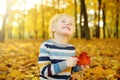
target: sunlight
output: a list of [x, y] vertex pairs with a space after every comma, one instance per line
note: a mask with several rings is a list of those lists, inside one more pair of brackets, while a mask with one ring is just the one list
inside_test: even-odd
[[22, 0], [24, 1], [18, 0], [18, 3], [16, 4], [19, 4], [19, 2], [22, 2], [23, 4], [19, 6], [18, 5], [12, 6], [12, 10], [21, 10], [21, 11], [25, 10], [29, 10], [34, 7], [35, 7], [35, 4], [39, 6], [40, 6], [41, 2], [41, 0]]
[[[34, 5], [40, 6], [41, 4], [41, 0], [17, 0], [17, 3], [16, 4], [11, 6], [10, 9], [13, 10], [21, 10], [19, 11], [29, 10], [34, 7], [36, 6]], [[0, 30], [2, 28], [3, 16], [6, 12], [6, 4], [5, 0], [0, 0]], [[15, 18], [18, 18], [19, 16], [20, 15], [15, 15]], [[16, 26], [17, 25], [15, 22], [12, 24]], [[22, 3], [22, 4], [21, 5], [21, 3]]]
[[100, 27], [103, 27], [103, 22], [104, 21], [100, 20]]
[[2, 18], [0, 18], [0, 30], [2, 27]]
[[34, 5], [36, 4], [38, 4], [36, 5], [41, 4], [41, 0], [33, 0], [29, 1], [31, 0], [26, 0], [25, 3], [25, 9], [28, 10], [36, 6]]
[[3, 23], [2, 17], [6, 12], [6, 5], [5, 0], [0, 0], [0, 30], [2, 27], [2, 21]]
[[17, 22], [13, 22], [12, 24], [14, 27], [18, 27], [18, 23]]
[[53, 0], [49, 0], [47, 4], [48, 6], [52, 7], [53, 6], [52, 1]]
[[[42, 4], [42, 2], [41, 4], [42, 0], [17, 0], [17, 3], [16, 4], [11, 6], [10, 9], [15, 10], [20, 10], [21, 11], [26, 10], [30, 10], [30, 9], [35, 7], [36, 4], [38, 7]], [[6, 4], [5, 0], [0, 0], [0, 14], [5, 14], [6, 10]], [[49, 1], [50, 4], [47, 5], [52, 6], [51, 4], [52, 0]], [[46, 1], [43, 1], [43, 5], [44, 3]], [[21, 3], [22, 3], [22, 4], [21, 5]]]
[[87, 12], [90, 14], [94, 14], [95, 11], [92, 9], [91, 9]]
[[0, 14], [5, 14], [6, 10], [6, 5], [5, 0], [0, 0]]
[[[103, 20], [100, 20], [99, 23], [99, 24], [102, 29], [103, 25]], [[98, 25], [98, 22], [95, 23]]]
[[93, 27], [95, 25], [91, 22], [89, 22], [88, 25], [89, 27]]

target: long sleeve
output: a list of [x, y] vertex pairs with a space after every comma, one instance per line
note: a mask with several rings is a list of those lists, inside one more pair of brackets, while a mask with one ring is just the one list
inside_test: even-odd
[[63, 45], [57, 44], [53, 42], [50, 40], [48, 40], [41, 44], [39, 54], [38, 61], [40, 73], [40, 80], [65, 80], [69, 79], [71, 74], [71, 69], [72, 71], [71, 67], [67, 67], [66, 60], [68, 58], [75, 55], [75, 47], [69, 44], [65, 45]]
[[58, 73], [59, 73], [65, 69], [67, 68], [66, 62], [64, 61], [63, 61], [56, 63], [52, 64], [50, 59], [49, 50], [45, 45], [46, 44], [42, 44], [40, 48], [39, 58], [38, 62], [40, 67], [40, 75], [46, 77], [50, 76], [55, 75]]
[[83, 69], [82, 68], [82, 67], [78, 65], [76, 65], [76, 66], [72, 68], [73, 73], [74, 72], [77, 72]]

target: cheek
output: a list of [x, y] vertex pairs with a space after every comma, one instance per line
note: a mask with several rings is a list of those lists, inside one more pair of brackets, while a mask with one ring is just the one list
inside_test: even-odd
[[74, 33], [76, 28], [74, 27], [71, 28], [73, 33]]
[[61, 30], [63, 26], [63, 25], [60, 24], [56, 26], [57, 31], [58, 30]]

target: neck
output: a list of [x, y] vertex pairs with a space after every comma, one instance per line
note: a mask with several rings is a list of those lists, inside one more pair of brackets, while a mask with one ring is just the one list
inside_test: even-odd
[[55, 34], [53, 40], [54, 41], [57, 43], [62, 44], [67, 44], [68, 42], [68, 36], [67, 35], [63, 35]]

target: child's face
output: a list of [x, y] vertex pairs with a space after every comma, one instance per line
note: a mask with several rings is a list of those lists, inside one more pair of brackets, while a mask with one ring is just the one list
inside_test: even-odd
[[58, 20], [53, 28], [54, 33], [67, 35], [70, 36], [72, 36], [75, 31], [75, 27], [74, 22], [71, 18], [65, 16], [63, 17], [62, 17]]

